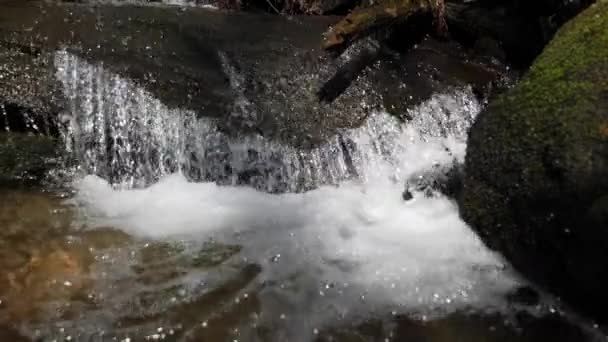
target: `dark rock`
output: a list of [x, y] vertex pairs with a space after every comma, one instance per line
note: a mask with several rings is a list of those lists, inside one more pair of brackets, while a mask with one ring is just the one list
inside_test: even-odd
[[566, 342], [573, 341], [592, 341], [596, 339], [588, 334], [579, 326], [573, 324], [557, 314], [542, 316], [540, 319], [532, 319], [524, 327], [522, 335], [522, 339], [526, 341], [540, 341], [547, 340], [547, 335], [552, 336], [551, 341], [562, 341]]
[[510, 303], [527, 305], [528, 306], [533, 306], [538, 304], [540, 300], [540, 295], [536, 290], [529, 286], [521, 286], [516, 289], [512, 292], [507, 295], [507, 299], [508, 299]]
[[[383, 107], [392, 112], [397, 112], [451, 86], [488, 83], [501, 77], [501, 73], [477, 64], [463, 61], [463, 55], [451, 44], [427, 40], [409, 55], [385, 56], [371, 66], [363, 64], [361, 73], [349, 78], [347, 84], [339, 83], [339, 96], [331, 92], [332, 103], [320, 103], [316, 95], [325, 81], [336, 75], [340, 65], [349, 65], [349, 57], [333, 60], [320, 49], [321, 33], [336, 19], [331, 17], [290, 17], [236, 13], [226, 14], [194, 7], [89, 4], [4, 0], [0, 7], [0, 102], [19, 108], [53, 127], [60, 126], [54, 121], [66, 108], [66, 100], [56, 76], [55, 63], [56, 51], [63, 49], [111, 72], [134, 81], [169, 107], [194, 110], [199, 116], [216, 118], [221, 131], [235, 137], [245, 134], [261, 134], [271, 139], [306, 148], [317, 145], [343, 128], [358, 127], [371, 110]], [[438, 77], [427, 82], [425, 75], [431, 69]]]
[[412, 199], [413, 199], [413, 195], [409, 189], [410, 188], [406, 188], [402, 194], [402, 198], [404, 201], [408, 201]]
[[[363, 99], [371, 105], [378, 102], [369, 81], [362, 80], [331, 105], [320, 105], [315, 95], [320, 85], [320, 79], [331, 75], [336, 68], [319, 48], [321, 33], [334, 19], [317, 17], [286, 18], [277, 16], [236, 13], [226, 14], [195, 7], [114, 5], [12, 1], [0, 2], [0, 79], [0, 103], [9, 103], [41, 115], [56, 115], [66, 109], [61, 87], [57, 81], [54, 61], [56, 50], [64, 49], [94, 64], [103, 64], [104, 69], [134, 81], [171, 108], [191, 109], [201, 116], [218, 118], [223, 130], [233, 135], [261, 133], [266, 136], [297, 144], [310, 135], [313, 145], [336, 133], [338, 128], [357, 126], [368, 111], [360, 105]], [[244, 114], [236, 101], [248, 104]]]
[[468, 46], [477, 48], [498, 58], [506, 58], [509, 63], [525, 70], [541, 52], [543, 48], [551, 39], [560, 26], [595, 1], [593, 0], [548, 0], [536, 1], [514, 0], [479, 0], [462, 2], [458, 1], [448, 1], [447, 6], [447, 12], [448, 24], [451, 36]]
[[[510, 74], [503, 65], [486, 63], [485, 59], [470, 53], [457, 43], [441, 41], [427, 37], [403, 53], [395, 53], [391, 56], [388, 52], [390, 47], [382, 49], [383, 57], [374, 66], [366, 71], [376, 87], [381, 91], [383, 107], [389, 112], [405, 120], [412, 119], [407, 117], [408, 109], [426, 100], [433, 94], [447, 91], [451, 88], [470, 85], [475, 89], [487, 89], [490, 83], [495, 83], [497, 91], [501, 88], [502, 80], [510, 78]], [[486, 92], [479, 97], [483, 101], [490, 92]]]
[[34, 184], [39, 182], [45, 178], [47, 172], [53, 168], [59, 166], [59, 154], [56, 141], [51, 138], [39, 135], [35, 135], [19, 133], [0, 133], [0, 183], [9, 185], [14, 184]]
[[438, 194], [442, 194], [449, 197], [454, 198], [458, 197], [462, 191], [463, 165], [455, 161], [452, 164], [437, 166], [430, 170], [422, 173], [412, 175], [408, 181], [408, 188], [405, 190], [409, 192], [411, 190], [424, 193], [428, 197], [432, 197]]
[[515, 324], [510, 318], [499, 314], [475, 314], [460, 312], [456, 312], [440, 318], [424, 321], [413, 319], [404, 315], [395, 315], [391, 322], [375, 320], [370, 320], [357, 324], [345, 324], [341, 326], [323, 329], [316, 338], [314, 342], [345, 341], [385, 341], [389, 335], [391, 340], [396, 341], [429, 342], [447, 341], [470, 342], [538, 342], [542, 341], [577, 342], [595, 341], [596, 337], [582, 329], [562, 316], [555, 314], [538, 317], [522, 312], [522, 319]]
[[281, 12], [293, 13], [316, 14], [318, 15], [323, 14], [346, 14], [351, 9], [357, 6], [362, 1], [358, 0], [286, 0], [282, 1], [275, 1], [280, 5], [278, 6], [274, 5], [283, 11]]
[[521, 272], [542, 285], [554, 291], [576, 307], [601, 319], [608, 319], [605, 308], [608, 302], [608, 234], [606, 222], [608, 186], [608, 50], [608, 2], [600, 1], [563, 27], [517, 86], [505, 95], [490, 103], [487, 109], [479, 115], [470, 132], [465, 168], [464, 190], [460, 198], [461, 215], [479, 234], [488, 246], [501, 252]]

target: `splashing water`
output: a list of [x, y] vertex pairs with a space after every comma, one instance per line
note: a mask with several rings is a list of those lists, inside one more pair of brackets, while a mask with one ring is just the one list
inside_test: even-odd
[[[384, 113], [373, 113], [359, 130], [346, 130], [322, 146], [309, 150], [299, 150], [268, 141], [260, 136], [246, 136], [234, 141], [221, 133], [210, 119], [197, 119], [193, 112], [169, 109], [133, 83], [65, 52], [60, 52], [56, 59], [58, 74], [71, 105], [71, 120], [66, 137], [66, 145], [78, 158], [85, 173], [98, 175], [116, 186], [123, 188], [139, 187], [150, 184], [169, 174], [180, 172], [191, 181], [212, 181], [224, 185], [246, 184], [268, 192], [294, 191], [313, 188], [319, 185], [337, 184], [354, 176], [363, 179], [390, 174], [400, 180], [435, 163], [462, 160], [464, 153], [466, 131], [480, 107], [470, 90], [458, 90], [450, 95], [438, 95], [409, 114], [415, 118], [408, 127], [402, 127], [397, 120]], [[242, 93], [235, 101], [235, 108], [242, 112], [248, 108], [246, 99]], [[227, 74], [233, 75], [235, 70], [226, 70]], [[409, 145], [419, 145], [418, 151]]]
[[[65, 143], [80, 161], [85, 176], [75, 182], [76, 194], [72, 200], [90, 227], [115, 227], [136, 236], [153, 239], [199, 243], [212, 239], [242, 246], [239, 257], [262, 267], [253, 287], [258, 289], [263, 312], [278, 313], [264, 316], [271, 322], [289, 321], [287, 336], [294, 340], [306, 340], [313, 328], [348, 315], [392, 310], [413, 315], [434, 316], [467, 309], [498, 309], [504, 305], [504, 294], [518, 284], [497, 255], [487, 250], [459, 217], [456, 205], [445, 196], [414, 191], [413, 200], [405, 201], [401, 197], [406, 183], [415, 183], [421, 175], [463, 161], [466, 145], [466, 132], [480, 107], [469, 89], [455, 90], [448, 94], [438, 94], [412, 111], [413, 120], [404, 125], [386, 113], [372, 113], [360, 128], [344, 131], [323, 145], [310, 150], [299, 150], [252, 136], [232, 140], [217, 130], [213, 121], [195, 116], [193, 112], [169, 109], [131, 82], [65, 52], [59, 52], [56, 58], [58, 75], [71, 106], [70, 123]], [[205, 274], [192, 274], [181, 279], [190, 286], [209, 280]]]

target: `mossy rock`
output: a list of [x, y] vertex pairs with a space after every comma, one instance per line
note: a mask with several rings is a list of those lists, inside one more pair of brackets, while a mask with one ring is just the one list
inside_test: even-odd
[[466, 161], [466, 173], [463, 193], [459, 201], [462, 216], [480, 235], [487, 245], [501, 252], [519, 270], [532, 279], [549, 288], [577, 307], [601, 319], [608, 319], [608, 313], [603, 309], [608, 303], [608, 226], [608, 84], [608, 0], [601, 0], [562, 27], [517, 86], [488, 106], [471, 128]]
[[46, 175], [48, 171], [58, 165], [60, 155], [57, 142], [55, 139], [45, 136], [20, 133], [0, 133], [0, 183], [5, 184], [28, 183], [28, 184], [40, 182]]

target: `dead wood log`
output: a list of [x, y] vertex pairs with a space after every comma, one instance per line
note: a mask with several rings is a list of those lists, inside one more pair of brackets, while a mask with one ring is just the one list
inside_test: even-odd
[[[327, 50], [340, 50], [349, 45], [353, 42], [368, 35], [378, 29], [395, 23], [401, 21], [405, 21], [409, 18], [421, 14], [435, 13], [439, 7], [439, 3], [443, 3], [443, 0], [386, 0], [376, 5], [365, 8], [359, 8], [354, 10], [326, 32], [323, 48]], [[445, 26], [441, 22], [438, 26]]]

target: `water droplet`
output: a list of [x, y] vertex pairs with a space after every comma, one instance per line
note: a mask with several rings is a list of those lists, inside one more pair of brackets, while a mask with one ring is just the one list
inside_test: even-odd
[[205, 321], [201, 323], [201, 326], [204, 328], [206, 328], [208, 325], [207, 321]]
[[313, 329], [313, 334], [316, 335], [320, 334], [319, 333], [319, 330], [316, 328]]
[[280, 317], [280, 319], [284, 320], [285, 318], [286, 320], [286, 315], [285, 314], [281, 314]]

